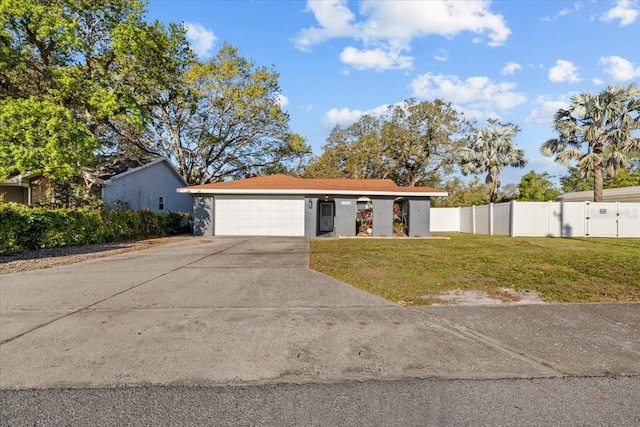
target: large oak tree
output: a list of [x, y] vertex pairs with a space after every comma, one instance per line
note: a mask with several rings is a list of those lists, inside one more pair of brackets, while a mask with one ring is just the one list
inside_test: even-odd
[[176, 91], [161, 104], [151, 109], [151, 126], [141, 135], [140, 140], [146, 150], [170, 158], [188, 183], [194, 185], [235, 178], [251, 173], [259, 174], [286, 168], [289, 162], [297, 160], [309, 153], [309, 148], [302, 137], [292, 132], [289, 127], [289, 116], [281, 109], [280, 100], [279, 74], [274, 70], [259, 66], [240, 56], [236, 47], [225, 43], [215, 57], [204, 63], [195, 62], [185, 74]]
[[323, 153], [308, 166], [305, 172], [306, 176], [315, 177], [386, 178], [392, 179], [400, 186], [432, 185], [440, 181], [441, 177], [454, 170], [457, 159], [457, 154], [471, 128], [469, 122], [448, 103], [438, 99], [432, 102], [410, 99], [401, 104], [390, 107], [384, 116], [364, 115], [355, 123], [347, 127], [336, 126], [332, 131], [323, 149]]
[[3, 0], [0, 4], [0, 94], [3, 112], [0, 123], [0, 178], [16, 173], [39, 171], [55, 179], [68, 179], [77, 174], [81, 166], [89, 162], [96, 150], [102, 147], [121, 147], [135, 143], [131, 129], [142, 129], [148, 123], [149, 111], [173, 86], [192, 57], [181, 26], [172, 24], [168, 28], [157, 22], [149, 23], [144, 20], [144, 4], [137, 0]]

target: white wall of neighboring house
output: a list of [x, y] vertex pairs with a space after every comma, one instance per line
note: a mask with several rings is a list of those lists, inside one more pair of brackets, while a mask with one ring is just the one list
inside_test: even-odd
[[[533, 237], [618, 237], [640, 238], [640, 203], [602, 202], [515, 202], [460, 208], [431, 208], [431, 232], [456, 232], [476, 234]], [[454, 218], [459, 219], [456, 225]]]
[[106, 204], [113, 206], [122, 203], [134, 210], [148, 210], [159, 213], [168, 212], [193, 212], [193, 195], [186, 193], [177, 193], [176, 189], [187, 186], [163, 159], [123, 173], [108, 180], [102, 191], [102, 197]]

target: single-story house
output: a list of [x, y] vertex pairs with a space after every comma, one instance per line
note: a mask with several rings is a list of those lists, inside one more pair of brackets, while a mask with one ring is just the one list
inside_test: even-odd
[[[636, 203], [640, 202], [640, 186], [629, 186], [631, 187], [626, 187], [607, 189], [603, 189], [603, 202], [617, 202]], [[584, 191], [568, 193], [561, 195], [556, 198], [556, 201], [569, 202], [585, 202], [583, 201], [593, 202], [594, 198], [594, 194], [593, 189], [589, 191]]]
[[299, 236], [354, 236], [358, 235], [395, 236], [394, 222], [404, 224], [404, 232], [410, 236], [428, 236], [430, 231], [430, 198], [447, 196], [446, 192], [427, 187], [400, 187], [388, 179], [308, 179], [278, 174], [235, 181], [219, 182], [177, 189], [181, 193], [188, 193], [194, 195], [194, 235]]
[[39, 183], [42, 179], [42, 173], [26, 173], [28, 174], [14, 176], [6, 180], [0, 181], [0, 201], [5, 202], [12, 202], [30, 205], [41, 201], [43, 202], [46, 200], [40, 200], [42, 197], [41, 192], [42, 187]]
[[[107, 206], [117, 207], [121, 206], [136, 210], [149, 210], [155, 212], [192, 212], [193, 206], [193, 197], [189, 194], [176, 193], [176, 189], [188, 185], [176, 170], [168, 159], [161, 157], [153, 157], [140, 160], [123, 160], [112, 163], [103, 164], [96, 168], [83, 168], [82, 172], [86, 183], [91, 183], [90, 191], [102, 198]], [[0, 193], [2, 201], [23, 203], [27, 205], [50, 202], [51, 182], [40, 173], [31, 173], [13, 177], [0, 183]]]

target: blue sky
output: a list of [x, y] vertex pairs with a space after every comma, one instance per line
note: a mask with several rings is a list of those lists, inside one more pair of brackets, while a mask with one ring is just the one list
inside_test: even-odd
[[481, 124], [489, 117], [514, 123], [522, 129], [515, 143], [525, 150], [529, 163], [522, 171], [507, 167], [502, 176], [502, 183], [517, 183], [522, 175], [532, 169], [558, 176], [567, 170], [539, 154], [540, 144], [554, 136], [551, 121], [554, 113], [568, 104], [571, 94], [579, 92], [598, 92], [608, 85], [640, 82], [640, 0], [600, 1], [509, 1], [372, 0], [356, 1], [330, 0], [313, 1], [223, 0], [202, 1], [150, 0], [147, 18], [164, 22], [181, 22], [186, 26], [189, 40], [201, 59], [208, 59], [225, 41], [238, 47], [241, 55], [261, 66], [273, 67], [279, 72], [283, 107], [289, 113], [291, 129], [305, 137], [315, 153], [319, 154], [333, 125], [349, 125], [364, 113], [380, 113], [388, 106], [412, 97], [422, 100], [444, 99]]

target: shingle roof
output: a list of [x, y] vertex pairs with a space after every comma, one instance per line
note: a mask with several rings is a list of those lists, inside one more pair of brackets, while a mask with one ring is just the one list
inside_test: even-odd
[[220, 191], [227, 193], [236, 190], [240, 193], [248, 191], [254, 194], [258, 191], [263, 190], [273, 193], [279, 190], [285, 192], [289, 191], [332, 192], [394, 193], [431, 193], [437, 193], [444, 196], [446, 192], [429, 187], [399, 187], [391, 179], [330, 179], [300, 178], [281, 174], [271, 175], [240, 180], [212, 183], [183, 188], [184, 192], [203, 193], [215, 193]]

